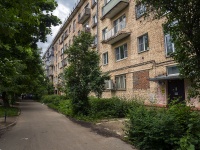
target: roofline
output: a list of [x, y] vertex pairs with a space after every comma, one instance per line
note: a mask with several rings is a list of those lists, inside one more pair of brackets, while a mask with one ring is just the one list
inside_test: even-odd
[[83, 4], [85, 1], [86, 0], [80, 0], [76, 1], [78, 2], [75, 7], [75, 9], [74, 7], [71, 13], [67, 18], [64, 23], [60, 28], [60, 29], [54, 38], [51, 44], [52, 45], [54, 45], [58, 39], [59, 37], [70, 22], [76, 14], [77, 12]]
[[77, 0], [77, 4], [75, 4], [75, 9], [74, 7], [72, 11], [70, 15], [69, 13], [69, 15], [65, 20], [65, 21], [61, 27], [60, 28], [56, 35], [53, 39], [53, 40], [44, 53], [42, 57], [43, 59], [45, 55], [51, 46], [55, 44], [58, 38], [61, 34], [72, 19], [75, 15], [77, 12], [77, 11], [82, 5], [85, 1], [86, 0]]

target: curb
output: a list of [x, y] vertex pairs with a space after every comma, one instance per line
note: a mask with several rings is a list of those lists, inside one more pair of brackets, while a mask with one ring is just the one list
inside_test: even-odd
[[17, 121], [18, 118], [21, 113], [21, 109], [19, 108], [18, 116], [15, 116], [15, 121], [7, 125], [6, 127], [0, 128], [0, 137], [1, 135], [2, 134], [9, 129], [15, 125], [16, 125]]

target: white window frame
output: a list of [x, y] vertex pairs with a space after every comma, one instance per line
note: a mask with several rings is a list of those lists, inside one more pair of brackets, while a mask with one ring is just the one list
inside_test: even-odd
[[126, 27], [126, 17], [127, 16], [123, 15], [117, 19], [113, 22], [114, 30], [114, 34], [115, 34], [119, 31], [120, 31]]
[[93, 17], [93, 24], [96, 24], [97, 22], [97, 15], [96, 13]]
[[126, 75], [125, 74], [123, 75], [119, 75], [115, 76], [116, 89], [119, 90], [126, 90]]
[[120, 46], [115, 48], [115, 51], [116, 61], [119, 61], [127, 58], [128, 56], [128, 47], [126, 42], [125, 44], [124, 44]]
[[106, 34], [108, 30], [107, 26], [106, 29], [105, 27], [102, 31], [102, 40], [105, 40], [106, 38]]
[[103, 62], [103, 65], [107, 65], [108, 63], [108, 52], [106, 52], [102, 54], [103, 60], [102, 58]]
[[74, 20], [73, 23], [73, 32], [75, 32], [76, 28], [76, 20]]
[[175, 66], [167, 66], [166, 71], [167, 69], [167, 75], [170, 76], [171, 74], [171, 76], [175, 75], [179, 75], [179, 69], [177, 73], [171, 73], [169, 72], [169, 68], [177, 68], [178, 69], [177, 65], [173, 65]]
[[[144, 52], [149, 50], [149, 42], [148, 33], [147, 33], [139, 37], [138, 38], [138, 53]], [[142, 38], [142, 43], [141, 41]], [[147, 43], [146, 41], [147, 38]]]
[[[171, 55], [170, 54], [174, 53], [175, 51], [174, 43], [171, 41], [171, 37], [170, 34], [166, 34], [165, 37], [165, 53], [167, 57]], [[169, 47], [171, 47], [172, 52], [169, 52]]]
[[135, 6], [136, 19], [137, 19], [144, 15], [144, 14], [146, 10], [146, 8], [144, 4], [139, 4]]

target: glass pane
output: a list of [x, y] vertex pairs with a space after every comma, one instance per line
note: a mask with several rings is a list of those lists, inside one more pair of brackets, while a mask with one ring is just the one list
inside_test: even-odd
[[145, 46], [145, 50], [147, 50], [148, 46], [148, 35], [146, 35], [144, 36]]
[[120, 59], [119, 52], [119, 48], [116, 48], [116, 60], [119, 60]]
[[124, 49], [122, 45], [120, 48], [120, 56], [122, 60], [124, 57]]
[[174, 52], [174, 44], [170, 41], [172, 40], [170, 35], [168, 34], [166, 35], [165, 36], [165, 44], [166, 54], [168, 55]]
[[168, 75], [173, 74], [178, 74], [179, 72], [179, 70], [177, 66], [172, 66], [167, 68], [168, 72]]

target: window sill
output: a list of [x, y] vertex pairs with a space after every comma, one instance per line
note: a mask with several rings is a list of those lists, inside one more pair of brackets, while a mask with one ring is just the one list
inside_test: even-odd
[[145, 50], [143, 51], [137, 53], [140, 54], [148, 51], [150, 50]]
[[127, 56], [126, 58], [120, 59], [115, 61], [118, 62], [122, 61], [128, 58]]
[[116, 89], [116, 91], [126, 91], [126, 89]]
[[108, 66], [108, 62], [107, 64], [103, 64], [102, 66]]

